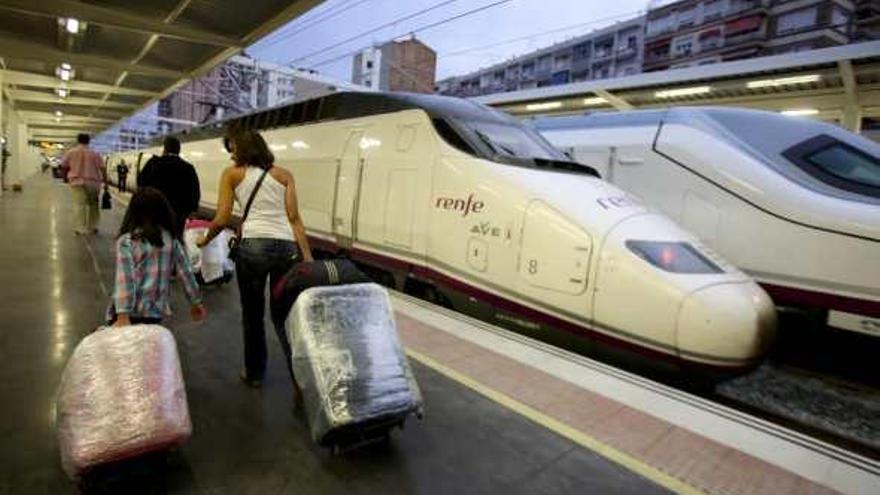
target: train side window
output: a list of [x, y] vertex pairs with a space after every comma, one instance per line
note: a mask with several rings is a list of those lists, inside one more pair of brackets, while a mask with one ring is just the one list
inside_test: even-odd
[[814, 178], [839, 189], [880, 199], [880, 159], [872, 155], [831, 136], [822, 134], [798, 144], [784, 151], [783, 156]]
[[474, 149], [454, 130], [450, 124], [443, 119], [439, 118], [433, 118], [432, 122], [436, 130], [446, 143], [463, 152], [472, 155], [477, 155]]

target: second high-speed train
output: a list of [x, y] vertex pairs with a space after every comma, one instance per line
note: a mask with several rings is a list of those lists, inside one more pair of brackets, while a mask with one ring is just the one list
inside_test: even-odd
[[[504, 114], [470, 101], [433, 96], [372, 93], [341, 93], [240, 117], [223, 125], [260, 130], [275, 155], [277, 164], [293, 171], [304, 222], [315, 248], [350, 256], [390, 284], [420, 291], [459, 310], [511, 329], [549, 341], [604, 350], [622, 350], [623, 354], [682, 367], [728, 371], [750, 367], [762, 358], [775, 331], [775, 310], [767, 294], [751, 279], [664, 216], [650, 210], [613, 185], [601, 180], [591, 168], [573, 163], [532, 130]], [[198, 168], [206, 207], [213, 207], [221, 171], [231, 163], [222, 143], [222, 126], [196, 129], [183, 137], [183, 155]], [[152, 147], [111, 158], [136, 164], [160, 150]]]
[[541, 119], [533, 124], [555, 145], [581, 162], [597, 167], [606, 179], [664, 212], [758, 281], [781, 306], [807, 309], [825, 319], [830, 326], [880, 336], [880, 145], [831, 124], [764, 111], [731, 108], [693, 107]]

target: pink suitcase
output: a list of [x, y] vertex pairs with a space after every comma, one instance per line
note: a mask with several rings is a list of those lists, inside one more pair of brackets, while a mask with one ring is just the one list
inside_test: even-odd
[[57, 431], [63, 467], [70, 476], [75, 477], [96, 466], [174, 447], [189, 438], [192, 430], [183, 380], [174, 338], [168, 330], [158, 325], [134, 325], [127, 327], [102, 329], [86, 337], [76, 348], [63, 373], [57, 397], [56, 412]]

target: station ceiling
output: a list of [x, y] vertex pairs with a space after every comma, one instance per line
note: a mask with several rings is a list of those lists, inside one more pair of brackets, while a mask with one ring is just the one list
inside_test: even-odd
[[[78, 132], [99, 132], [153, 102], [166, 96], [190, 80], [201, 75], [259, 39], [318, 5], [325, 0], [265, 0], [246, 2], [237, 0], [0, 0], [0, 65], [4, 95], [28, 125], [31, 139], [68, 141]], [[62, 78], [66, 69], [70, 77], [66, 82]]]

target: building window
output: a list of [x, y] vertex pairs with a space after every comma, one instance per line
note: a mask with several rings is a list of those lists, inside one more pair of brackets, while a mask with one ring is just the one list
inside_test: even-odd
[[522, 70], [521, 72], [523, 77], [530, 77], [534, 75], [535, 69], [535, 63], [533, 62], [527, 62], [529, 63], [524, 63], [522, 66]]
[[673, 15], [667, 15], [662, 17], [654, 19], [648, 21], [646, 27], [646, 32], [648, 36], [658, 35], [664, 33], [673, 29]]
[[696, 20], [696, 7], [691, 8], [678, 12], [678, 24], [679, 28], [682, 28], [694, 25]]
[[686, 36], [688, 37], [681, 38], [674, 41], [673, 46], [673, 55], [677, 57], [682, 57], [690, 55], [693, 51], [693, 38], [690, 36]]
[[565, 55], [556, 56], [554, 62], [554, 69], [559, 70], [567, 68], [569, 65], [570, 59], [569, 55], [565, 54]]
[[573, 49], [573, 58], [576, 60], [586, 59], [590, 57], [590, 48], [591, 46], [589, 42], [586, 42], [575, 45]]
[[722, 0], [707, 0], [704, 4], [703, 8], [704, 22], [713, 20], [719, 18], [723, 16], [724, 5]]
[[817, 22], [817, 8], [814, 7], [787, 13], [779, 15], [777, 19], [777, 34], [784, 34], [804, 30], [816, 26]]
[[373, 67], [373, 61], [370, 60], [366, 62], [366, 68], [368, 69], [372, 69]]
[[571, 78], [571, 82], [580, 82], [585, 81], [588, 79], [588, 75], [587, 71], [582, 71], [578, 72], [572, 73]]
[[711, 50], [721, 46], [721, 30], [718, 28], [713, 28], [699, 34], [700, 50], [703, 51]]
[[569, 82], [569, 71], [565, 70], [567, 71], [562, 71], [554, 73], [552, 77], [552, 85], [558, 85], [565, 84]]
[[539, 59], [538, 64], [538, 70], [542, 71], [547, 70], [551, 70], [552, 68], [553, 61], [552, 57], [548, 55], [549, 56], [544, 56]]
[[638, 41], [637, 37], [636, 35], [632, 35], [627, 38], [627, 40], [626, 47], [630, 49], [637, 49]]

